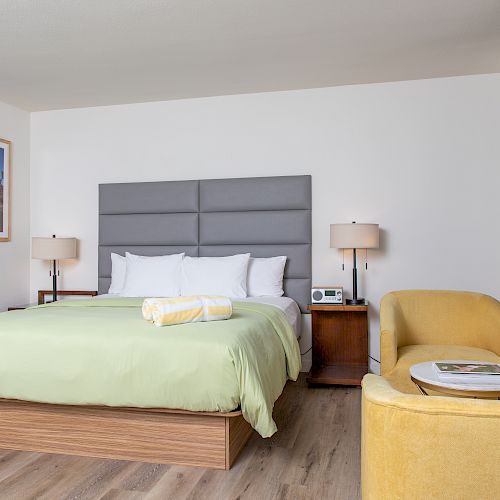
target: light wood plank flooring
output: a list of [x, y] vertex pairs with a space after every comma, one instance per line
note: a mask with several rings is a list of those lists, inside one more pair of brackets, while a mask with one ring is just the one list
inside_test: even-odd
[[263, 439], [255, 433], [230, 471], [221, 471], [190, 467], [149, 464], [58, 455], [0, 450], [0, 499], [17, 500], [35, 499], [58, 500], [62, 499], [147, 500], [158, 499], [223, 500], [310, 499], [355, 500], [360, 498], [360, 388], [308, 388], [303, 373], [297, 383], [289, 383], [275, 410], [275, 419], [280, 430], [271, 439]]

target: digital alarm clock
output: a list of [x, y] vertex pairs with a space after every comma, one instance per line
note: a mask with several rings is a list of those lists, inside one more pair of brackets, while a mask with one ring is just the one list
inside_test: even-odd
[[343, 287], [313, 287], [311, 290], [311, 300], [313, 304], [343, 304]]

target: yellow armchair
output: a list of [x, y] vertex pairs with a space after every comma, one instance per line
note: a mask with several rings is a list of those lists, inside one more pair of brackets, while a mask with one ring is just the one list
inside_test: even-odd
[[438, 499], [469, 500], [474, 499], [495, 500], [500, 498], [500, 401], [438, 396], [426, 396], [401, 393], [395, 389], [382, 377], [369, 374], [363, 378], [361, 463], [363, 500], [405, 500]]
[[381, 373], [395, 388], [408, 393], [418, 393], [417, 389], [411, 381], [408, 370], [411, 365], [421, 362], [442, 359], [465, 359], [483, 361], [500, 362], [500, 303], [492, 297], [483, 294], [471, 292], [410, 290], [387, 293], [382, 299], [380, 312]]
[[409, 373], [410, 366], [420, 362], [441, 359], [464, 359], [500, 362], [500, 303], [492, 297], [476, 293], [439, 291], [400, 291], [387, 294], [381, 301], [381, 376], [367, 374], [362, 381], [362, 490], [363, 500], [430, 499], [500, 499], [500, 401], [452, 397], [442, 395], [422, 396], [411, 381]]

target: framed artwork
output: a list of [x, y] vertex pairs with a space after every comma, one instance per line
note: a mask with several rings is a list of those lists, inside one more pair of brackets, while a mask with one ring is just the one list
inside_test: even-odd
[[0, 242], [5, 241], [9, 241], [10, 237], [10, 175], [10, 155], [11, 143], [6, 140], [0, 139]]

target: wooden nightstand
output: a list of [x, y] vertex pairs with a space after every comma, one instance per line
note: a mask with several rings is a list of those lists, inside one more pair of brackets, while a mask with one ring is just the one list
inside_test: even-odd
[[312, 315], [312, 367], [307, 379], [308, 383], [315, 384], [342, 385], [360, 385], [362, 377], [368, 372], [368, 305], [318, 305], [308, 305]]
[[[97, 291], [81, 291], [65, 290], [67, 291], [61, 290], [62, 291], [57, 290], [57, 296], [85, 296], [94, 297], [97, 295]], [[38, 304], [45, 304], [45, 295], [52, 295], [52, 290], [38, 290]]]
[[[56, 291], [58, 296], [84, 296], [95, 297], [98, 292], [96, 291], [83, 291], [64, 290], [60, 291]], [[38, 290], [38, 305], [45, 304], [45, 295], [52, 295], [52, 290]], [[37, 305], [35, 302], [31, 304], [27, 304], [8, 307], [8, 311], [21, 310]]]
[[34, 306], [38, 305], [34, 303], [30, 304], [27, 304], [14, 306], [8, 307], [7, 311], [23, 310], [33, 306]]

